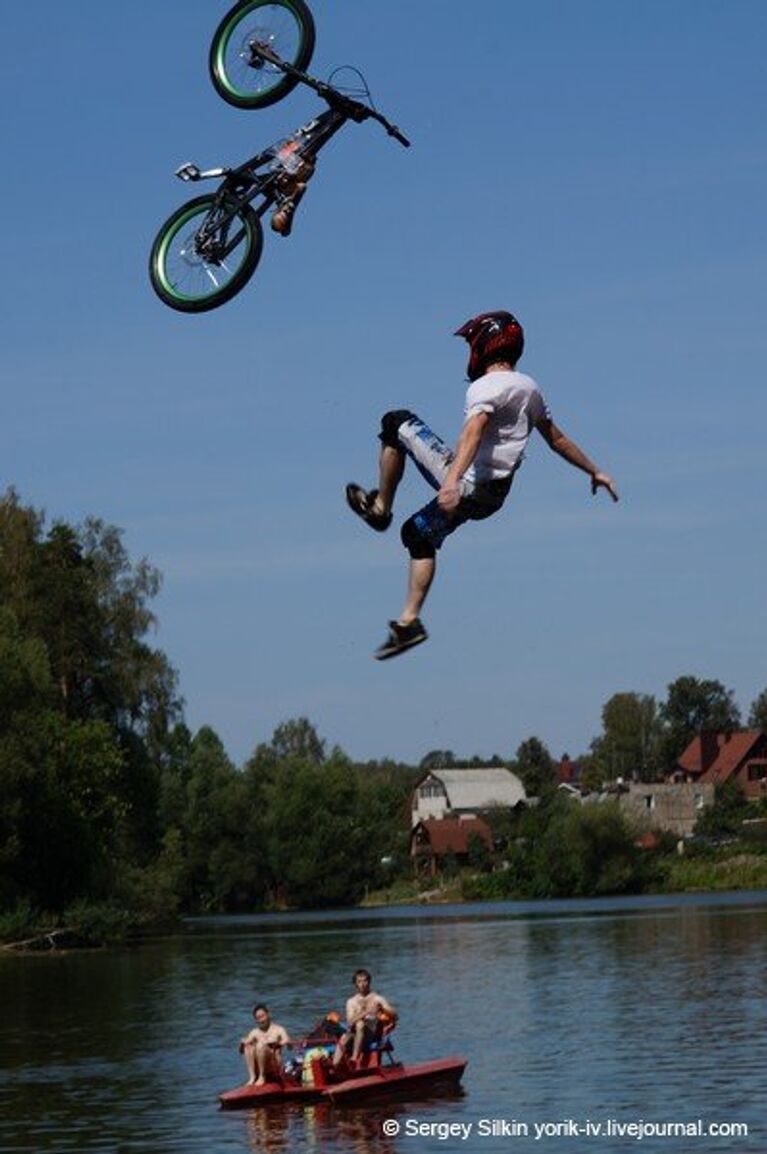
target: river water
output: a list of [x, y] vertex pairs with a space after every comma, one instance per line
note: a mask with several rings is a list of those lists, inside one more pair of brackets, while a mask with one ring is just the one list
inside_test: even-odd
[[[634, 1149], [689, 1154], [767, 1152], [767, 893], [492, 904], [195, 920], [182, 933], [123, 950], [0, 959], [0, 1151], [219, 1154], [273, 1151], [404, 1154], [439, 1150], [614, 1154]], [[470, 1059], [462, 1091], [453, 1096], [351, 1108], [299, 1107], [219, 1112], [216, 1093], [243, 1081], [236, 1041], [249, 1027], [253, 1001], [267, 1000], [276, 1019], [297, 1035], [322, 1013], [343, 1007], [357, 966], [372, 970], [376, 987], [398, 1006], [401, 1021], [395, 1036], [399, 1058], [416, 1061], [462, 1053]], [[657, 1129], [669, 1123], [699, 1124], [704, 1133], [681, 1135]], [[725, 1125], [726, 1137], [704, 1131]]]

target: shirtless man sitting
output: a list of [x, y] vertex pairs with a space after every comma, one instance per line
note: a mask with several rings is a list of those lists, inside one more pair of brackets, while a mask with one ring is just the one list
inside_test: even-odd
[[356, 989], [356, 994], [349, 998], [346, 1005], [346, 1018], [347, 1030], [338, 1041], [334, 1057], [334, 1065], [338, 1065], [344, 1057], [348, 1044], [352, 1042], [351, 1061], [356, 1064], [365, 1045], [378, 1039], [380, 1032], [379, 1012], [382, 1012], [390, 1016], [393, 1023], [397, 1021], [397, 1013], [388, 1001], [381, 995], [371, 990], [371, 975], [366, 969], [358, 969], [353, 976], [353, 983]]
[[282, 1073], [282, 1048], [291, 1045], [288, 1033], [282, 1026], [272, 1021], [268, 1007], [260, 1002], [253, 1008], [253, 1015], [256, 1025], [240, 1042], [239, 1048], [244, 1058], [248, 1073], [248, 1085], [263, 1086], [267, 1080], [280, 1080]]

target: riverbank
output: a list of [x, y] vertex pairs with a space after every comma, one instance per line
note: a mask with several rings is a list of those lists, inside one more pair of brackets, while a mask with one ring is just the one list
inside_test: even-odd
[[[767, 890], [767, 854], [743, 852], [742, 847], [729, 846], [709, 849], [684, 856], [666, 854], [656, 857], [641, 888], [606, 890], [599, 893], [535, 893], [519, 885], [519, 877], [507, 869], [483, 873], [464, 869], [447, 878], [439, 875], [431, 879], [398, 878], [388, 886], [369, 891], [355, 908], [370, 909], [411, 905], [435, 906], [474, 902], [579, 897], [606, 897], [629, 893], [644, 895], [714, 893]], [[0, 951], [7, 953], [58, 953], [66, 951], [96, 949], [140, 940], [179, 926], [179, 919], [157, 921], [110, 903], [81, 902], [72, 907], [59, 917], [43, 914], [24, 903], [0, 916]], [[306, 911], [286, 909], [274, 912], [297, 913]]]
[[77, 902], [59, 915], [36, 910], [27, 903], [19, 903], [12, 909], [0, 914], [0, 951], [8, 953], [40, 953], [95, 949], [122, 944], [161, 932], [179, 924], [177, 919], [153, 918], [110, 902]]
[[[705, 856], [665, 855], [655, 859], [653, 870], [648, 872], [646, 886], [612, 893], [628, 892], [640, 894], [715, 893], [767, 890], [767, 855], [763, 853], [733, 852], [725, 848], [711, 851]], [[369, 892], [359, 906], [365, 908], [385, 907], [392, 905], [421, 904], [428, 905], [493, 900], [525, 900], [550, 897], [595, 896], [610, 896], [609, 890], [599, 894], [535, 894], [519, 885], [516, 877], [504, 869], [482, 874], [466, 869], [450, 879], [434, 878], [431, 885], [422, 879], [399, 879], [391, 885]]]
[[425, 886], [423, 879], [419, 880], [412, 879], [400, 880], [388, 887], [370, 891], [359, 904], [359, 908], [375, 908], [393, 905], [403, 905], [420, 904], [429, 905], [457, 903], [467, 900], [463, 893], [463, 880], [460, 876], [449, 880], [434, 879], [434, 885]]

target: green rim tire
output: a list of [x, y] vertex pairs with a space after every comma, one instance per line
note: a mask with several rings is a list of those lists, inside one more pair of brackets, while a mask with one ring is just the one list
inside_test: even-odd
[[315, 42], [315, 28], [312, 15], [304, 0], [242, 0], [225, 15], [214, 35], [209, 52], [209, 67], [212, 83], [221, 97], [230, 104], [243, 109], [264, 108], [282, 99], [297, 83], [296, 79], [287, 76], [276, 67], [254, 56], [249, 46], [253, 42], [265, 44], [284, 60], [301, 71], [305, 71], [311, 60]]
[[[178, 311], [195, 313], [211, 310], [225, 303], [241, 290], [253, 274], [260, 258], [263, 244], [263, 232], [260, 220], [249, 205], [242, 206], [232, 220], [220, 229], [216, 229], [215, 218], [210, 215], [218, 206], [217, 195], [205, 195], [188, 202], [179, 208], [161, 227], [153, 244], [149, 261], [149, 273], [152, 287], [163, 302]], [[209, 249], [201, 242], [201, 228], [207, 224], [214, 244]], [[222, 251], [221, 244], [224, 236], [226, 240]]]

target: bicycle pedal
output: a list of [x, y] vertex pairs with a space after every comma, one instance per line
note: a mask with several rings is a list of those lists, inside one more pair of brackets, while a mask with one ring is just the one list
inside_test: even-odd
[[180, 179], [187, 182], [199, 180], [201, 174], [198, 166], [191, 162], [186, 162], [175, 171], [175, 175]]

